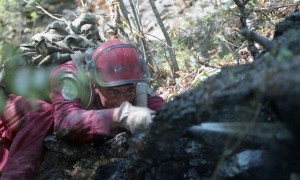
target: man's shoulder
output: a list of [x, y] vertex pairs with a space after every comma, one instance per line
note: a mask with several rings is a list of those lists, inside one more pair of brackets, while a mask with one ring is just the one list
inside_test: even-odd
[[61, 71], [76, 72], [77, 70], [77, 69], [75, 65], [72, 60], [71, 60], [67, 62], [59, 65], [55, 68], [54, 69], [53, 71], [55, 72], [57, 71]]
[[50, 76], [52, 80], [59, 79], [63, 78], [66, 74], [70, 75], [71, 74], [75, 77], [78, 71], [76, 66], [75, 65], [72, 61], [69, 61], [63, 64], [61, 64], [54, 68], [51, 72], [51, 76]]

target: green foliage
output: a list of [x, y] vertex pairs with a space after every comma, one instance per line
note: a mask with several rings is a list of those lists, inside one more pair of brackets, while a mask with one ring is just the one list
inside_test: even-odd
[[[28, 42], [32, 35], [31, 33], [33, 28], [35, 28], [34, 23], [39, 16], [37, 10], [34, 6], [36, 2], [39, 2], [39, 0], [30, 0], [26, 1], [12, 0], [4, 0], [0, 5], [0, 9], [2, 13], [0, 15], [0, 81], [5, 83], [10, 92], [16, 93], [30, 97], [36, 98], [37, 96], [41, 97], [41, 95], [48, 97], [47, 92], [44, 87], [42, 88], [46, 81], [40, 77], [45, 77], [45, 75], [40, 73], [38, 74], [33, 74], [33, 71], [23, 71], [26, 69], [17, 69], [14, 67], [21, 67], [23, 62], [21, 58], [19, 51], [19, 46], [24, 43]], [[26, 72], [30, 74], [31, 79], [25, 79], [24, 72]], [[4, 63], [5, 65], [5, 74], [4, 71]], [[20, 78], [17, 77], [18, 74]], [[19, 73], [22, 72], [23, 74]]]
[[[28, 25], [38, 18], [37, 9], [33, 6], [35, 2], [39, 2], [41, 0], [28, 0], [26, 4], [24, 1], [14, 0], [3, 0], [0, 4], [0, 12], [1, 10], [0, 17], [0, 64], [3, 64], [4, 58], [7, 54], [6, 49], [10, 50], [10, 45], [18, 46], [23, 43], [24, 36], [23, 35], [27, 32], [31, 32], [30, 28], [33, 27]], [[3, 47], [7, 45], [9, 47]]]
[[0, 4], [0, 11], [3, 13], [0, 13], [0, 65], [4, 63], [4, 59], [10, 54], [11, 44], [17, 43], [15, 42], [18, 41], [14, 39], [16, 28], [18, 24], [18, 19], [17, 6], [17, 0], [8, 0], [1, 3]]
[[19, 48], [17, 46], [6, 41], [0, 41], [0, 64], [2, 64], [6, 61], [9, 61], [7, 60], [17, 52], [15, 51]]
[[0, 25], [1, 39], [11, 38], [12, 40], [12, 36], [11, 32], [17, 28], [19, 23], [21, 23], [17, 20], [19, 20], [18, 15], [19, 17], [19, 12], [18, 14], [19, 9], [18, 7], [17, 0], [8, 0], [1, 3], [0, 4], [0, 12], [1, 10], [0, 19]]
[[50, 82], [48, 80], [49, 74], [48, 69], [38, 69], [22, 68], [24, 69], [19, 69], [15, 72], [9, 72], [7, 77], [6, 82], [5, 82], [9, 89], [9, 91], [19, 95], [29, 97], [35, 99], [40, 99], [47, 100], [49, 95], [49, 91], [48, 87]]

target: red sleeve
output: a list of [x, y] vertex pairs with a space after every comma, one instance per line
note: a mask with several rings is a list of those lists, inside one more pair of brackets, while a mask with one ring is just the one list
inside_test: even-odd
[[112, 133], [110, 128], [114, 109], [90, 110], [83, 109], [80, 104], [81, 99], [77, 98], [73, 100], [66, 100], [62, 95], [62, 83], [61, 78], [64, 73], [72, 73], [75, 75], [77, 71], [73, 63], [68, 62], [64, 64], [57, 67], [51, 74], [51, 87], [50, 98], [52, 103], [54, 107], [54, 132], [58, 135], [70, 140], [83, 141], [89, 141], [94, 140], [95, 137], [101, 135], [108, 136]]
[[29, 111], [34, 109], [33, 102], [33, 101], [20, 97], [22, 96], [17, 96], [13, 94], [10, 94], [7, 98], [5, 102], [5, 107], [4, 105], [2, 116], [1, 126], [5, 126], [6, 130], [4, 135], [3, 133], [2, 136], [8, 139], [13, 140], [20, 126], [20, 125], [25, 122], [21, 122], [23, 118]]
[[148, 108], [153, 109], [151, 110], [158, 111], [161, 107], [161, 106], [165, 104], [165, 102], [162, 97], [161, 97], [157, 95], [151, 95], [153, 96], [148, 96], [148, 102], [147, 100], [148, 105], [147, 103]]
[[[37, 118], [41, 123], [44, 120], [45, 124], [51, 124], [52, 118], [52, 109], [51, 105], [43, 101], [39, 100], [35, 100], [26, 98], [12, 94], [11, 94], [7, 96], [3, 110], [3, 113], [1, 113], [0, 118], [1, 122], [0, 123], [0, 127], [4, 127], [5, 131], [5, 133], [1, 136], [10, 140], [13, 140], [16, 135], [21, 127], [28, 122], [24, 122], [28, 119], [31, 121], [33, 118]], [[35, 130], [35, 129], [30, 130], [33, 132], [38, 132], [40, 129]], [[49, 122], [45, 121], [46, 118]], [[34, 116], [32, 115], [30, 114], [34, 114]], [[43, 118], [41, 119], [38, 118]]]

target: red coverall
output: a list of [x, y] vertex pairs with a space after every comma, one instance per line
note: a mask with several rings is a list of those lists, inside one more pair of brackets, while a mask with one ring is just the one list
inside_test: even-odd
[[0, 169], [3, 170], [0, 179], [32, 179], [37, 171], [42, 160], [43, 144], [45, 136], [50, 132], [53, 127], [53, 113], [51, 105], [43, 101], [38, 100], [34, 101], [18, 96], [12, 94], [7, 96], [2, 95], [5, 93], [1, 92], [0, 100], [4, 107], [0, 108], [0, 159]]
[[[114, 136], [117, 131], [110, 129], [110, 125], [112, 121], [112, 117], [114, 109], [103, 109], [98, 96], [94, 96], [91, 107], [84, 110], [80, 102], [84, 101], [80, 96], [76, 96], [76, 98], [67, 100], [63, 95], [64, 87], [64, 79], [68, 79], [70, 77], [80, 78], [80, 73], [82, 77], [82, 75], [72, 61], [70, 61], [57, 67], [51, 74], [51, 87], [50, 97], [52, 104], [54, 108], [54, 133], [59, 135], [66, 139], [77, 141], [89, 141], [94, 140], [100, 137], [107, 136]], [[160, 96], [154, 95], [148, 95], [148, 107], [156, 112], [165, 102]], [[80, 85], [76, 85], [77, 88], [81, 89], [92, 89], [88, 88], [80, 87]], [[86, 86], [89, 86], [89, 83], [86, 83]]]

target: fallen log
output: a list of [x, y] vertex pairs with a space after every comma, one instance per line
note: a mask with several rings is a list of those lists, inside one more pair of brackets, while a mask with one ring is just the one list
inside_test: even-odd
[[[300, 40], [299, 30], [300, 20], [300, 13], [296, 12], [277, 25], [273, 45], [267, 47], [273, 47], [272, 52], [267, 52], [262, 55], [252, 63], [235, 67], [223, 68], [220, 73], [209, 79], [199, 86], [181, 95], [161, 109], [154, 120], [154, 123], [150, 131], [145, 134], [141, 140], [136, 140], [131, 147], [133, 148], [131, 156], [134, 163], [138, 162], [137, 169], [143, 169], [134, 175], [140, 175], [144, 178], [147, 173], [145, 169], [152, 169], [163, 162], [170, 161], [176, 162], [185, 158], [182, 152], [178, 146], [178, 140], [182, 139], [185, 135], [190, 126], [204, 122], [250, 122], [254, 123], [265, 122], [271, 123], [276, 122], [280, 122], [289, 129], [294, 138], [292, 145], [295, 150], [286, 150], [278, 154], [280, 143], [268, 142], [262, 146], [269, 146], [267, 151], [272, 151], [273, 155], [270, 158], [276, 163], [283, 161], [284, 166], [288, 166], [287, 170], [282, 166], [276, 166], [277, 168], [282, 169], [281, 176], [290, 176], [294, 173], [293, 167], [296, 163], [292, 159], [299, 158], [298, 154], [300, 133], [299, 131], [300, 125], [299, 117], [300, 117], [300, 78]], [[219, 142], [215, 144], [209, 144], [219, 148], [224, 149], [225, 143]], [[188, 165], [184, 165], [180, 168], [187, 168]], [[255, 147], [261, 149], [262, 144]], [[283, 159], [276, 157], [276, 155], [283, 157]], [[215, 162], [215, 169], [219, 165]]]

